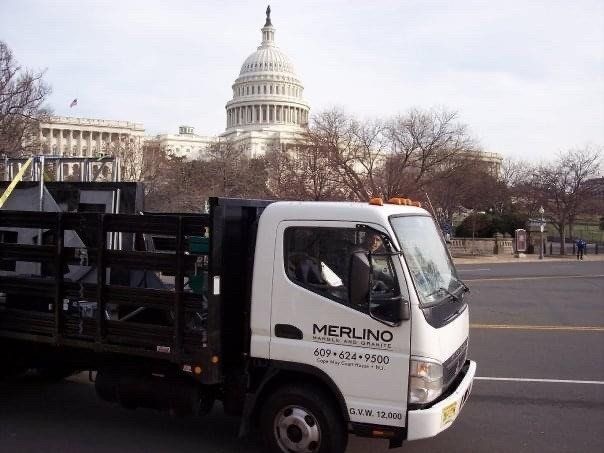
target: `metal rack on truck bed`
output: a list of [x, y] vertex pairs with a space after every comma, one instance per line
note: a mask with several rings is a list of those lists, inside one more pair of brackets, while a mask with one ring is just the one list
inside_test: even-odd
[[[247, 330], [244, 326], [249, 310], [249, 297], [254, 241], [254, 225], [267, 201], [214, 199], [210, 201], [210, 214], [156, 214], [134, 215], [92, 213], [65, 213], [0, 210], [0, 337], [83, 351], [92, 350], [98, 353], [152, 358], [177, 365], [182, 369], [194, 371], [201, 383], [221, 383], [224, 369], [237, 363], [243, 350]], [[42, 245], [19, 242], [18, 234], [25, 230], [37, 230], [42, 233]], [[66, 243], [67, 233], [80, 239], [82, 245], [69, 247]], [[130, 237], [111, 245], [107, 239], [116, 234]], [[225, 309], [232, 313], [225, 327], [222, 322]], [[116, 249], [116, 244], [131, 243], [130, 249]], [[155, 237], [162, 247], [148, 247]]]

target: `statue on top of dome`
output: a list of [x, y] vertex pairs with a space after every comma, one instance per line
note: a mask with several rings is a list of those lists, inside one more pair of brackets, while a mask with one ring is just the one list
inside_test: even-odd
[[266, 11], [266, 22], [264, 26], [272, 26], [270, 15], [271, 11], [270, 5], [268, 5]]

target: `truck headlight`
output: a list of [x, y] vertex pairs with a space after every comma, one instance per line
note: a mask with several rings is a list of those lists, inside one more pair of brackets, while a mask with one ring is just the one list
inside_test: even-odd
[[441, 395], [443, 387], [443, 369], [442, 364], [432, 360], [418, 357], [412, 357], [410, 361], [409, 390], [409, 404], [423, 404], [431, 402]]

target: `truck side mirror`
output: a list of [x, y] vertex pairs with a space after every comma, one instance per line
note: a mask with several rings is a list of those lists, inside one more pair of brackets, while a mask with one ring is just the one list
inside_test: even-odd
[[367, 254], [362, 251], [356, 251], [351, 254], [350, 261], [350, 266], [348, 284], [348, 291], [351, 305], [359, 307], [368, 305], [370, 282], [370, 276], [371, 268]]

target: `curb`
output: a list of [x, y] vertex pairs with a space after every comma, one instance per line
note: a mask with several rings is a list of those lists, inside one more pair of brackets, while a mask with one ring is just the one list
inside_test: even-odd
[[[517, 258], [513, 256], [475, 256], [453, 257], [453, 261], [455, 265], [466, 264], [483, 264], [488, 263], [492, 264], [503, 263], [538, 263], [573, 262], [578, 261], [574, 255], [566, 255], [562, 256], [556, 255], [552, 256], [546, 255], [542, 261], [536, 256], [526, 256], [522, 258]], [[589, 255], [585, 256], [583, 262], [604, 262], [604, 254], [597, 255]]]

